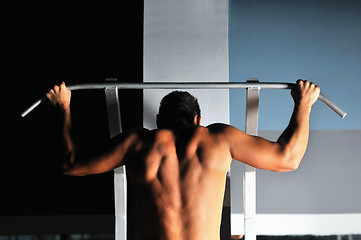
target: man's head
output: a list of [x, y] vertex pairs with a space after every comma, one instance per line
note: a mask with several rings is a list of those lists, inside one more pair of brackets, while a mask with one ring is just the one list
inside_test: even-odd
[[164, 97], [160, 103], [159, 112], [157, 116], [157, 128], [174, 128], [189, 125], [199, 125], [201, 117], [200, 116], [200, 108], [197, 99], [188, 92], [177, 91], [173, 91]]

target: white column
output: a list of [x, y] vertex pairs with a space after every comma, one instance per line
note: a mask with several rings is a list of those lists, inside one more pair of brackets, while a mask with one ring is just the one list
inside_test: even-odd
[[[228, 70], [228, 0], [202, 0], [198, 1], [188, 0], [181, 1], [157, 0], [146, 0], [144, 4], [144, 82], [204, 82], [229, 81]], [[203, 126], [215, 122], [229, 122], [229, 105], [228, 90], [188, 90], [198, 98], [201, 108]], [[155, 128], [155, 116], [158, 111], [160, 100], [171, 90], [144, 90], [144, 128]]]

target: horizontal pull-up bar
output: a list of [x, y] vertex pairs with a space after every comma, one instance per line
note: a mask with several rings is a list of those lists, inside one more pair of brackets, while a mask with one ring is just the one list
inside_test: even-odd
[[[282, 83], [268, 82], [264, 83], [254, 82], [200, 82], [166, 83], [155, 83], [150, 82], [146, 83], [103, 83], [81, 84], [67, 86], [68, 89], [72, 91], [75, 90], [79, 90], [102, 89], [110, 87], [116, 87], [119, 89], [245, 89], [249, 88], [270, 89], [291, 89], [295, 87], [295, 84], [289, 83]], [[339, 107], [332, 101], [324, 95], [320, 93], [319, 99], [329, 106], [333, 110], [341, 117], [344, 118], [347, 113]], [[43, 98], [38, 100], [23, 112], [20, 116], [24, 117], [34, 109], [47, 98]]]

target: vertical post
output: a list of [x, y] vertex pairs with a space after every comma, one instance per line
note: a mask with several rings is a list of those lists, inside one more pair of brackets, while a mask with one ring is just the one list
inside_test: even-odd
[[[127, 238], [127, 185], [126, 172], [125, 165], [114, 170], [114, 178], [115, 212], [115, 240], [126, 240]], [[119, 104], [118, 91], [117, 87], [106, 87], [105, 92], [106, 104], [110, 138], [111, 138], [122, 132], [121, 121], [120, 108]], [[106, 79], [106, 81], [114, 81], [114, 79]]]
[[[245, 236], [245, 240], [256, 240], [256, 227], [255, 223], [256, 219], [256, 169], [248, 165], [245, 165], [244, 174], [244, 188], [243, 192], [244, 206], [244, 222]], [[258, 121], [259, 99], [259, 88], [247, 88], [247, 98], [246, 121], [246, 133], [251, 135], [258, 136]], [[259, 82], [258, 79], [248, 79], [247, 82]]]

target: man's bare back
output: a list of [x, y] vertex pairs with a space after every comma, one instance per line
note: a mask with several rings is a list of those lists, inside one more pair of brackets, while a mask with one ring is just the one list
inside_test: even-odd
[[227, 144], [218, 139], [216, 134], [204, 127], [195, 126], [172, 130], [154, 130], [143, 134], [139, 149], [129, 159], [126, 164], [128, 173], [133, 180], [135, 192], [137, 196], [143, 229], [143, 235], [145, 239], [219, 239], [219, 232], [225, 186], [226, 174], [232, 158]]
[[220, 225], [225, 184], [226, 173], [233, 159], [257, 168], [274, 171], [291, 171], [297, 169], [302, 159], [307, 147], [309, 133], [309, 119], [312, 106], [317, 100], [320, 90], [316, 85], [307, 81], [298, 80], [297, 86], [291, 93], [295, 103], [295, 107], [289, 124], [275, 143], [260, 137], [251, 136], [232, 126], [224, 124], [214, 124], [207, 127], [200, 127], [200, 112], [197, 101], [189, 99], [190, 93], [177, 93], [167, 95], [164, 99], [171, 95], [176, 97], [162, 101], [157, 120], [157, 124], [160, 129], [150, 131], [143, 129], [139, 129], [122, 133], [102, 145], [92, 146], [82, 146], [76, 141], [72, 127], [70, 108], [71, 93], [66, 87], [64, 83], [60, 86], [55, 86], [47, 95], [48, 99], [63, 112], [62, 134], [64, 146], [64, 154], [63, 169], [66, 174], [77, 176], [104, 173], [123, 165], [127, 165], [128, 175], [132, 178], [139, 205], [144, 239], [181, 239], [195, 240], [200, 239], [220, 239]]

